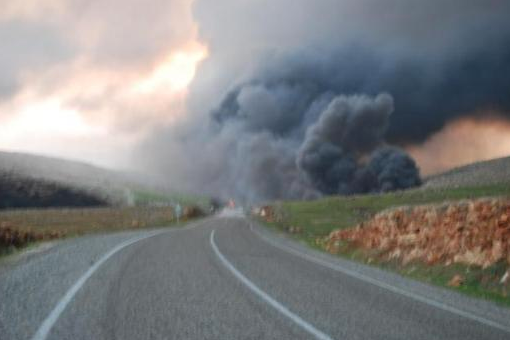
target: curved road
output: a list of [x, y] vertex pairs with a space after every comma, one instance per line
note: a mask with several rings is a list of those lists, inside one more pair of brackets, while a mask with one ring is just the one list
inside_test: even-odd
[[510, 339], [510, 311], [487, 302], [468, 298], [449, 291], [408, 280], [395, 275], [316, 252], [260, 227], [241, 217], [214, 217], [192, 224], [185, 228], [91, 236], [68, 240], [0, 265], [0, 339], [220, 339], [497, 339]]

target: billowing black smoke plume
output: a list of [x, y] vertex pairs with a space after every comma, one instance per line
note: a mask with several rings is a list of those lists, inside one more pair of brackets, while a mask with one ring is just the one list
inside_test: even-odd
[[[393, 108], [393, 98], [387, 94], [370, 97], [365, 95], [335, 96], [329, 92], [318, 92], [307, 88], [306, 83], [295, 83], [291, 86], [283, 81], [271, 90], [259, 84], [242, 86], [228, 96], [220, 107], [212, 113], [218, 130], [235, 128], [237, 136], [243, 136], [243, 141], [236, 142], [242, 151], [235, 163], [248, 164], [240, 173], [241, 177], [248, 175], [247, 182], [250, 192], [259, 192], [258, 198], [305, 198], [313, 195], [332, 194], [350, 194], [385, 191], [409, 188], [420, 184], [419, 172], [414, 162], [403, 150], [385, 145], [384, 137]], [[274, 148], [281, 143], [288, 145], [286, 149]], [[288, 183], [289, 189], [280, 188], [283, 183]], [[264, 138], [265, 142], [260, 146], [259, 138]]]
[[[311, 125], [307, 130], [305, 139], [298, 153], [297, 160], [298, 168], [304, 171], [310, 178], [314, 186], [324, 193], [329, 194], [345, 194], [386, 191], [409, 188], [420, 184], [419, 172], [413, 160], [403, 151], [397, 148], [384, 146], [383, 137], [387, 127], [389, 118], [393, 110], [393, 98], [385, 93], [373, 98], [365, 96], [339, 96], [333, 99], [320, 116], [317, 122]], [[368, 162], [363, 165], [363, 158], [369, 156]]]
[[210, 55], [199, 69], [189, 97], [189, 112], [184, 122], [155, 132], [140, 152], [137, 161], [166, 177], [181, 189], [251, 201], [285, 198], [310, 198], [328, 194], [345, 194], [387, 191], [415, 186], [420, 183], [417, 165], [399, 146], [422, 142], [450, 120], [489, 108], [510, 116], [510, 22], [507, 17], [510, 2], [494, 0], [436, 0], [417, 2], [402, 0], [265, 0], [249, 2], [235, 0], [195, 1], [195, 12], [202, 39], [209, 45]]
[[386, 53], [369, 48], [351, 44], [330, 50], [299, 51], [295, 53], [272, 58], [257, 70], [256, 78], [230, 91], [213, 115], [219, 121], [235, 115], [242, 116], [251, 130], [269, 129], [277, 134], [285, 135], [305, 121], [309, 124], [317, 118], [318, 110], [335, 95], [369, 94], [373, 96], [385, 91], [395, 98], [395, 110], [388, 122], [387, 138], [390, 142], [405, 144], [421, 142], [438, 130], [447, 122], [461, 116], [476, 114], [476, 110], [495, 109], [510, 117], [510, 76], [510, 27], [506, 36], [496, 42], [489, 42], [467, 53], [445, 57], [439, 61], [427, 55], [401, 54]]

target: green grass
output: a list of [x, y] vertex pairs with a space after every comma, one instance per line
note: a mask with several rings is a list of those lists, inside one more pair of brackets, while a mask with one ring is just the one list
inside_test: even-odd
[[[397, 271], [401, 274], [419, 280], [458, 291], [467, 295], [491, 300], [505, 306], [510, 307], [510, 298], [506, 294], [506, 290], [499, 285], [498, 281], [507, 269], [507, 265], [503, 261], [485, 269], [458, 264], [453, 264], [449, 266], [436, 265], [432, 266], [427, 266], [420, 263], [416, 263], [403, 267], [396, 263], [391, 263], [387, 265], [388, 269]], [[460, 287], [454, 288], [448, 286], [448, 281], [456, 274], [462, 275], [465, 281]]]
[[[298, 227], [301, 231], [291, 235], [296, 239], [307, 244], [312, 247], [324, 250], [321, 240], [333, 230], [351, 227], [372, 217], [375, 213], [395, 207], [425, 204], [476, 198], [501, 196], [510, 197], [510, 185], [497, 185], [448, 189], [443, 190], [421, 189], [383, 194], [365, 195], [345, 197], [329, 197], [314, 201], [280, 202], [273, 204], [278, 220], [266, 224], [282, 232], [288, 232], [289, 227]], [[497, 284], [498, 278], [502, 276], [506, 269], [502, 263], [485, 269], [469, 267], [461, 265], [443, 266], [439, 265], [428, 266], [417, 263], [413, 263], [403, 266], [398, 263], [377, 260], [377, 254], [370, 254], [346, 244], [340, 247], [339, 255], [358, 261], [366, 263], [369, 258], [372, 264], [423, 281], [445, 287], [453, 275], [460, 274], [465, 278], [465, 283], [460, 287], [454, 289], [469, 295], [489, 299], [510, 306], [510, 298], [505, 296], [507, 292]]]

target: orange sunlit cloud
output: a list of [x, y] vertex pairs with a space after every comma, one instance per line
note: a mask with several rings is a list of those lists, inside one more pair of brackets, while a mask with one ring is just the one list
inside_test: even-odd
[[[98, 147], [105, 149], [118, 147], [117, 144], [131, 145], [144, 136], [145, 126], [169, 124], [184, 111], [187, 88], [193, 79], [198, 65], [207, 56], [207, 49], [196, 41], [179, 49], [172, 51], [153, 67], [141, 70], [112, 70], [91, 69], [84, 61], [79, 60], [48, 73], [47, 78], [38, 75], [33, 79], [26, 79], [33, 85], [21, 92], [6, 105], [0, 106], [0, 111], [9, 112], [3, 118], [0, 127], [0, 149], [5, 149], [58, 155], [73, 158], [91, 158], [104, 165], [108, 165], [108, 157], [98, 158], [94, 150]], [[69, 72], [73, 73], [48, 93], [44, 91], [45, 83], [59, 77], [59, 72]], [[91, 148], [90, 139], [103, 142]]]
[[492, 114], [489, 118], [461, 118], [449, 123], [440, 131], [433, 135], [421, 145], [406, 147], [407, 151], [415, 158], [421, 170], [422, 174], [427, 175], [437, 173], [454, 167], [468, 164], [473, 162], [507, 156], [510, 156], [510, 121], [500, 118], [496, 114]]
[[145, 94], [154, 92], [161, 89], [172, 92], [179, 92], [187, 89], [195, 75], [197, 64], [207, 56], [207, 50], [203, 45], [195, 44], [187, 49], [173, 52], [169, 55], [159, 64], [155, 68], [149, 76], [135, 83], [133, 88], [135, 92]]
[[[186, 112], [187, 89], [195, 74], [197, 66], [207, 54], [207, 50], [198, 40], [198, 29], [192, 14], [192, 0], [155, 1], [149, 6], [143, 1], [104, 0], [85, 4], [81, 1], [51, 0], [19, 0], [6, 3], [0, 14], [0, 24], [9, 47], [7, 62], [0, 65], [3, 77], [0, 91], [0, 150], [32, 152], [83, 160], [110, 166], [117, 166], [119, 158], [127, 158], [131, 147], [141, 140], [155, 126], [170, 124]], [[19, 40], [27, 44], [16, 44]]]

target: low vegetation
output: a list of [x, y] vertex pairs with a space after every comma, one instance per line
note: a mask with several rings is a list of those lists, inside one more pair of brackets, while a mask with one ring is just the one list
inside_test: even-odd
[[[405, 253], [401, 247], [399, 254], [395, 245], [396, 240], [400, 235], [393, 235], [396, 239], [391, 239], [389, 248], [378, 249], [375, 240], [380, 236], [373, 236], [374, 248], [366, 247], [362, 235], [361, 228], [379, 225], [375, 221], [396, 211], [401, 211], [402, 222], [401, 227], [404, 231], [417, 228], [402, 216], [416, 212], [423, 211], [415, 206], [437, 203], [446, 210], [444, 203], [484, 197], [510, 197], [510, 186], [502, 185], [491, 185], [468, 188], [453, 188], [442, 190], [423, 189], [385, 194], [345, 197], [331, 197], [311, 202], [281, 202], [265, 208], [262, 213], [264, 222], [279, 230], [290, 234], [316, 248], [356, 260], [390, 269], [409, 276], [464, 292], [473, 295], [489, 298], [502, 303], [510, 305], [508, 275], [506, 275], [509, 265], [503, 251], [499, 257], [494, 235], [496, 228], [479, 240], [491, 241], [490, 245], [486, 242], [477, 248], [478, 244], [470, 246], [457, 258], [445, 250], [451, 245], [445, 246], [443, 254], [439, 250], [427, 261], [427, 254], [423, 253], [421, 259], [416, 251], [411, 257], [412, 246], [408, 245]], [[445, 221], [456, 219], [455, 223], [464, 224], [469, 208], [460, 208], [451, 210], [452, 215], [445, 215]], [[492, 215], [486, 217], [488, 225], [505, 216], [505, 206], [496, 204]], [[471, 258], [479, 251], [490, 255], [479, 257], [473, 262], [462, 261]], [[431, 249], [439, 249], [441, 242], [426, 244]], [[498, 232], [502, 239], [508, 242], [508, 233]], [[444, 234], [454, 229], [447, 229], [440, 237], [447, 238]], [[395, 209], [405, 205], [405, 209]]]
[[127, 229], [165, 226], [175, 223], [174, 206], [180, 203], [184, 215], [181, 221], [200, 216], [204, 212], [209, 210], [210, 200], [203, 197], [181, 194], [169, 188], [158, 180], [138, 174], [115, 171], [99, 168], [88, 164], [61, 159], [18, 153], [0, 152], [0, 256], [38, 241], [48, 240], [96, 232], [108, 232]]
[[[173, 225], [176, 221], [173, 207], [169, 206], [140, 206], [138, 207], [116, 207], [94, 208], [50, 209], [42, 209], [20, 210], [0, 211], [0, 254], [5, 254], [25, 246], [33, 242], [80, 235], [98, 232], [108, 232], [131, 229], [149, 228]], [[182, 222], [203, 215], [202, 209], [195, 206], [188, 206], [183, 209]]]

